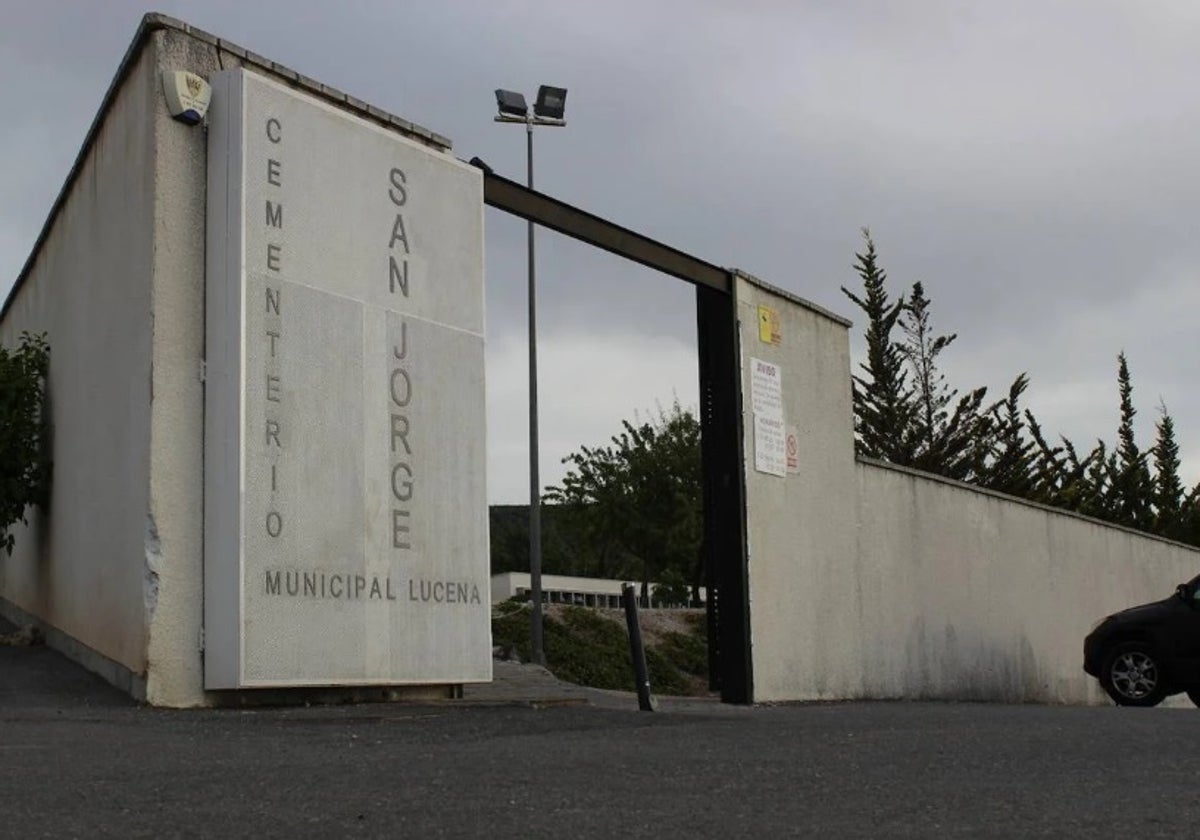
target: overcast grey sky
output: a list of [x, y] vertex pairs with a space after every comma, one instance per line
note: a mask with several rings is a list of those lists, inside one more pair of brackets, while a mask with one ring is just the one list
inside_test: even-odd
[[[492, 123], [496, 86], [534, 92], [539, 82], [567, 86], [569, 126], [536, 134], [537, 185], [542, 190], [721, 265], [737, 266], [860, 322], [838, 286], [858, 283], [851, 269], [862, 225], [871, 227], [896, 294], [921, 279], [934, 303], [935, 328], [961, 336], [946, 356], [945, 373], [959, 389], [986, 384], [997, 399], [1022, 370], [1033, 378], [1026, 399], [1048, 433], [1064, 433], [1086, 451], [1098, 436], [1112, 442], [1117, 422], [1116, 354], [1124, 348], [1132, 368], [1142, 447], [1149, 448], [1160, 398], [1176, 418], [1188, 483], [1200, 482], [1200, 402], [1193, 359], [1200, 288], [1192, 273], [1200, 261], [1200, 175], [1191, 158], [1200, 132], [1200, 4], [1190, 0], [1008, 0], [992, 2], [824, 0], [530, 2], [163, 1], [154, 10], [171, 14], [452, 138], [458, 157], [481, 156], [503, 175], [525, 178], [522, 129]], [[542, 232], [539, 253], [543, 479], [557, 481], [559, 459], [581, 443], [603, 443], [624, 418], [678, 398], [694, 405], [696, 388], [692, 293], [682, 283]], [[123, 0], [0, 0], [0, 114], [0, 294], [19, 272], [145, 7]], [[488, 211], [490, 497], [506, 503], [526, 499], [524, 228], [519, 220]]]

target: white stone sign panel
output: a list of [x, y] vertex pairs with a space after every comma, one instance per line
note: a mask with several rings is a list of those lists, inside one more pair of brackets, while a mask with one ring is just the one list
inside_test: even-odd
[[205, 688], [465, 683], [491, 680], [485, 433], [482, 175], [477, 170], [393, 132], [244, 70], [214, 75], [208, 154], [205, 488]]

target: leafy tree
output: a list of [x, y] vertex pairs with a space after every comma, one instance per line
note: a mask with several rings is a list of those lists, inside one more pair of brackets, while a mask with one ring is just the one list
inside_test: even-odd
[[632, 501], [628, 481], [628, 471], [619, 454], [613, 447], [582, 447], [563, 461], [575, 466], [565, 477], [562, 486], [547, 488], [545, 499], [550, 505], [557, 505], [561, 510], [566, 526], [576, 537], [575, 567], [578, 573], [608, 578], [634, 577], [636, 564], [621, 540], [621, 527]]
[[701, 544], [703, 517], [701, 486], [700, 429], [698, 420], [676, 402], [669, 411], [660, 411], [656, 421], [636, 425], [623, 420], [623, 429], [606, 447], [583, 447], [563, 460], [571, 466], [561, 485], [547, 488], [546, 501], [562, 506], [566, 516], [575, 521], [577, 531], [603, 557], [621, 559], [620, 569], [634, 570], [643, 584], [643, 596], [649, 583], [674, 570], [696, 588], [703, 583]]
[[[491, 570], [493, 574], [511, 571], [529, 571], [529, 505], [492, 505], [489, 509], [489, 523]], [[573, 574], [594, 575], [598, 573], [588, 565], [591, 556], [581, 554], [578, 549], [579, 541], [571, 530], [571, 523], [565, 522], [560, 510], [554, 507], [542, 507], [542, 571], [547, 574]]]
[[660, 582], [654, 587], [653, 596], [654, 602], [660, 605], [686, 607], [691, 597], [691, 589], [686, 578], [677, 569], [666, 569], [660, 577]]
[[48, 500], [51, 465], [48, 456], [48, 419], [45, 409], [45, 378], [48, 370], [49, 349], [44, 336], [22, 333], [19, 347], [13, 352], [0, 347], [0, 463], [3, 467], [0, 471], [0, 545], [11, 556], [16, 536], [9, 530], [16, 522], [27, 523], [26, 512], [30, 505], [46, 507]]
[[886, 286], [886, 274], [878, 263], [876, 248], [868, 230], [864, 228], [862, 234], [866, 244], [865, 252], [856, 254], [855, 270], [862, 280], [864, 289], [861, 297], [842, 287], [841, 291], [867, 315], [866, 338], [867, 361], [859, 365], [863, 374], [853, 376], [852, 392], [857, 450], [861, 455], [907, 465], [912, 462], [910, 433], [916, 410], [912, 386], [908, 385], [904, 351], [892, 338], [892, 333], [905, 308], [904, 299], [890, 301]]

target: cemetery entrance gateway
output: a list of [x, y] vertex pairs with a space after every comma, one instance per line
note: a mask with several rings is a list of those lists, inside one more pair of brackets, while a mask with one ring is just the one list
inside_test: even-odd
[[749, 641], [745, 498], [742, 475], [742, 427], [739, 403], [740, 369], [734, 294], [734, 276], [731, 272], [550, 197], [484, 169], [484, 204], [694, 284], [696, 290], [704, 529], [703, 545], [708, 625], [710, 683], [727, 703], [750, 703], [753, 688]]

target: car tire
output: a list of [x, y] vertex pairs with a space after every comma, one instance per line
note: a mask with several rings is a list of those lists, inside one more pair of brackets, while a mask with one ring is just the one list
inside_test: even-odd
[[1106, 655], [1101, 672], [1101, 685], [1115, 703], [1120, 706], [1151, 707], [1161, 702], [1166, 695], [1165, 676], [1160, 659], [1154, 648], [1142, 641], [1118, 644]]

